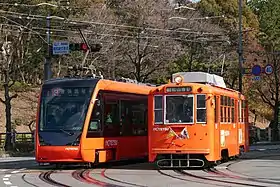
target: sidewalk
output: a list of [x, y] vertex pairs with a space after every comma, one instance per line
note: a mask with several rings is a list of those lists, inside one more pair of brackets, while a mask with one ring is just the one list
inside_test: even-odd
[[273, 150], [278, 150], [278, 148], [280, 152], [280, 141], [276, 142], [272, 142], [264, 141], [262, 142], [257, 142], [257, 143], [250, 146], [250, 151], [258, 151]]
[[280, 141], [276, 141], [272, 142], [268, 141], [260, 141], [262, 142], [258, 142], [252, 145], [252, 146], [265, 145], [280, 145]]

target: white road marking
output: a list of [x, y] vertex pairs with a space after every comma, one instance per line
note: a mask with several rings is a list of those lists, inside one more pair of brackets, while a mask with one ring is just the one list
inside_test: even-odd
[[9, 185], [13, 184], [9, 181], [4, 181], [4, 184]]
[[1, 169], [0, 171], [3, 172], [7, 171], [7, 169]]
[[[15, 170], [11, 172], [11, 174], [10, 174], [6, 174], [3, 178], [3, 181], [5, 185], [9, 185], [9, 186], [13, 184], [9, 181], [11, 176], [13, 175], [10, 175], [12, 174], [16, 174], [17, 173], [21, 172], [21, 171], [26, 169], [27, 168], [22, 168], [18, 170]], [[6, 170], [0, 170], [3, 171], [8, 171]], [[10, 186], [13, 187], [18, 187], [16, 186]]]
[[21, 172], [20, 170], [17, 170], [15, 171], [10, 172], [13, 174]]
[[229, 167], [225, 166], [218, 166], [214, 168], [218, 169], [227, 169]]

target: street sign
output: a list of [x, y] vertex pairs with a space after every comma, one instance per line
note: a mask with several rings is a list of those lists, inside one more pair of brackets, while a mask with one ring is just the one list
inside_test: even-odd
[[69, 42], [67, 41], [55, 41], [53, 44], [52, 48], [53, 50], [53, 55], [58, 55], [69, 54]]
[[252, 68], [252, 74], [256, 76], [258, 76], [262, 73], [262, 69], [261, 66], [257, 65], [254, 65]]
[[260, 76], [255, 76], [251, 79], [254, 81], [259, 81], [261, 79]]
[[269, 64], [265, 66], [264, 71], [266, 75], [271, 75], [273, 73], [273, 69], [272, 65]]

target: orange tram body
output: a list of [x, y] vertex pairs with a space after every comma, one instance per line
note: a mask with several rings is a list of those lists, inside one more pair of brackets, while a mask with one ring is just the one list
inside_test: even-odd
[[80, 163], [92, 164], [146, 157], [148, 157], [148, 132], [147, 125], [148, 95], [153, 87], [148, 85], [144, 85], [126, 82], [122, 78], [122, 81], [116, 81], [92, 78], [62, 78], [47, 81], [43, 84], [39, 100], [36, 127], [36, 160], [39, 164], [48, 163], [53, 164]]
[[176, 167], [180, 168], [207, 167], [215, 165], [222, 161], [226, 161], [231, 158], [235, 158], [243, 152], [247, 152], [249, 147], [248, 128], [248, 109], [245, 97], [237, 91], [226, 88], [222, 77], [206, 73], [198, 72], [187, 72], [189, 73], [180, 72], [172, 75], [172, 82], [155, 88], [150, 92], [148, 103], [149, 108], [148, 119], [148, 128], [149, 134], [148, 138], [149, 148], [149, 162], [155, 162], [159, 168], [172, 168]]

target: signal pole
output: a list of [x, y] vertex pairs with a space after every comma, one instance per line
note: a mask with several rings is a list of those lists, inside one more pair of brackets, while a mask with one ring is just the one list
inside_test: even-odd
[[238, 51], [239, 59], [239, 92], [243, 93], [242, 92], [242, 86], [243, 70], [243, 50], [242, 39], [243, 41], [242, 36], [242, 0], [239, 0], [239, 6], [238, 4], [239, 8], [239, 47]]
[[50, 15], [48, 12], [48, 17], [46, 19], [47, 23], [46, 27], [47, 25], [47, 53], [45, 57], [44, 70], [44, 79], [45, 81], [51, 78], [52, 74], [51, 69], [51, 50], [50, 33]]

